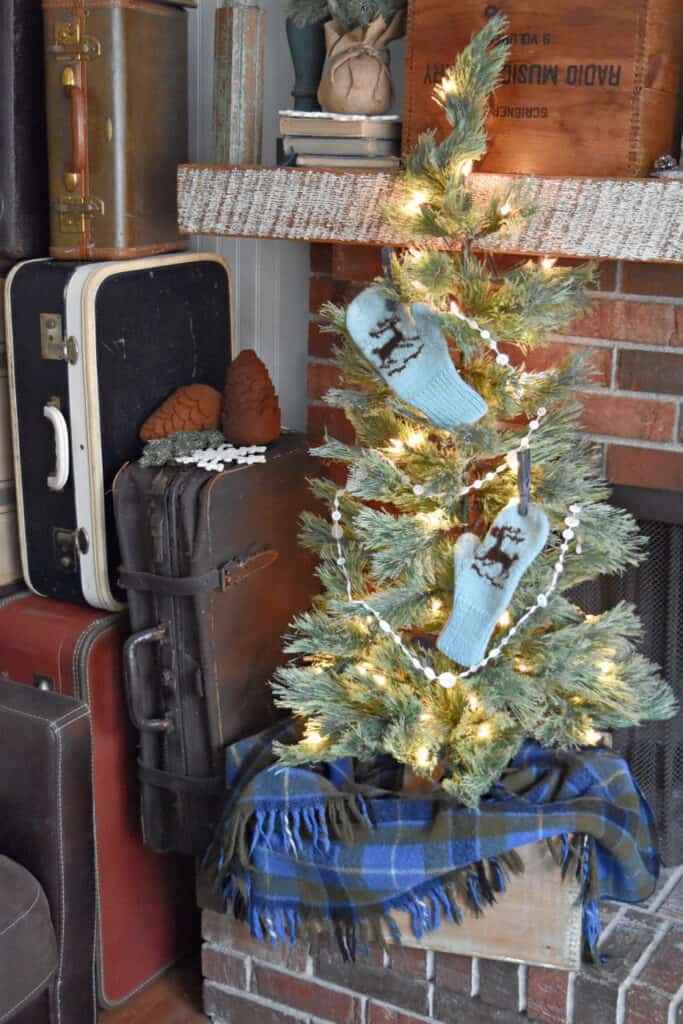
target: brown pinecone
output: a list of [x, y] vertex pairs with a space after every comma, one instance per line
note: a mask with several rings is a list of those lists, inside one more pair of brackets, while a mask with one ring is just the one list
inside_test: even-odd
[[207, 385], [193, 384], [176, 390], [162, 404], [145, 422], [140, 431], [140, 438], [144, 441], [163, 438], [172, 433], [183, 431], [198, 431], [218, 429], [220, 420], [221, 396], [217, 390]]
[[246, 349], [241, 352], [228, 369], [222, 409], [222, 428], [227, 441], [240, 445], [267, 444], [279, 437], [281, 426], [281, 414], [276, 392], [266, 367], [253, 349]]

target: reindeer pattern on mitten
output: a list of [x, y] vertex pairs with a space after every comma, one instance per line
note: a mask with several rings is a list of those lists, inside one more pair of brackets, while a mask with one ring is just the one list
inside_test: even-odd
[[371, 338], [379, 340], [389, 332], [389, 337], [371, 351], [379, 361], [380, 369], [388, 376], [392, 376], [403, 371], [409, 362], [419, 357], [424, 348], [424, 344], [417, 333], [411, 336], [404, 333], [401, 328], [401, 320], [397, 312], [392, 312], [384, 319], [380, 321], [375, 329], [369, 332]]
[[502, 589], [509, 577], [512, 569], [520, 555], [513, 550], [524, 542], [525, 536], [524, 532], [519, 528], [507, 525], [493, 527], [488, 534], [485, 544], [481, 547], [472, 564], [473, 571], [496, 587]]

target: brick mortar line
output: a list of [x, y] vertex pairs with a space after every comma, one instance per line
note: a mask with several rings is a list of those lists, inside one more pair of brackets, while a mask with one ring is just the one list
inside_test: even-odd
[[652, 939], [641, 955], [636, 961], [627, 976], [621, 983], [618, 989], [616, 1013], [616, 1024], [625, 1024], [627, 997], [628, 992], [638, 978], [656, 950], [672, 926], [671, 922], [661, 922]]
[[627, 339], [607, 339], [597, 337], [593, 338], [579, 335], [568, 335], [552, 333], [546, 336], [549, 343], [561, 343], [565, 342], [588, 347], [635, 350], [640, 351], [683, 355], [683, 345], [665, 345], [640, 341], [631, 341]]
[[615, 294], [622, 294], [623, 276], [623, 261], [617, 260], [615, 268]]
[[517, 976], [518, 986], [518, 1013], [526, 1013], [528, 1005], [528, 966], [521, 962], [518, 966]]
[[667, 1024], [677, 1024], [678, 1009], [683, 1005], [683, 986], [682, 984], [672, 998], [669, 1007], [667, 1019]]
[[584, 436], [597, 443], [607, 444], [667, 452], [675, 454], [679, 454], [683, 453], [683, 444], [679, 442], [665, 442], [651, 441], [634, 438], [625, 438], [618, 436], [599, 434], [584, 432]]
[[331, 365], [336, 366], [336, 360], [331, 357], [324, 357], [314, 356], [308, 355], [308, 361], [309, 365], [324, 365], [328, 366]]
[[677, 408], [674, 421], [674, 438], [683, 444], [683, 399], [677, 403]]
[[574, 1018], [575, 1016], [575, 989], [577, 972], [573, 971], [569, 973], [567, 980], [567, 988], [565, 1006], [565, 1012], [566, 1024], [575, 1024]]
[[471, 982], [470, 997], [474, 998], [479, 997], [481, 985], [479, 962], [479, 957], [471, 957]]
[[664, 296], [645, 294], [630, 292], [613, 291], [609, 292], [596, 290], [590, 293], [593, 300], [599, 301], [604, 300], [614, 301], [614, 299], [628, 303], [639, 303], [657, 305], [672, 305], [676, 306], [683, 305], [683, 297], [679, 296]]
[[416, 1020], [424, 1022], [424, 1024], [435, 1024], [435, 1018], [422, 1015], [414, 1011], [398, 1007], [394, 1004], [388, 1003], [383, 1000], [371, 997], [370, 1002], [374, 1005], [380, 1006], [391, 1011], [397, 1011], [398, 1013], [403, 1015], [408, 1014], [416, 1019]]
[[674, 869], [671, 875], [656, 896], [652, 903], [645, 912], [654, 914], [658, 913], [660, 909], [666, 900], [683, 876], [683, 864]]
[[581, 393], [585, 392], [602, 396], [611, 396], [623, 398], [629, 398], [651, 400], [676, 404], [680, 403], [681, 399], [681, 395], [675, 394], [669, 394], [661, 392], [637, 391], [627, 390], [616, 387], [607, 387], [595, 385], [587, 385], [579, 389]]
[[425, 972], [428, 984], [427, 993], [427, 1004], [429, 1017], [433, 1018], [434, 1014], [434, 1005], [436, 988], [435, 983], [435, 951], [431, 949], [427, 951], [425, 962]]

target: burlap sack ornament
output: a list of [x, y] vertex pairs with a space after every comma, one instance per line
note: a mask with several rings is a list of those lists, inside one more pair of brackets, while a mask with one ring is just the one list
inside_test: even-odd
[[386, 113], [390, 108], [393, 97], [393, 84], [390, 73], [388, 44], [402, 35], [404, 17], [402, 12], [395, 15], [388, 26], [381, 14], [366, 28], [359, 27], [345, 34], [339, 22], [335, 20], [325, 23], [327, 59], [318, 93], [318, 99], [324, 111], [343, 114], [378, 115]]
[[244, 349], [228, 368], [222, 411], [222, 427], [225, 439], [236, 445], [268, 444], [280, 437], [281, 415], [277, 395], [266, 366], [253, 349]]

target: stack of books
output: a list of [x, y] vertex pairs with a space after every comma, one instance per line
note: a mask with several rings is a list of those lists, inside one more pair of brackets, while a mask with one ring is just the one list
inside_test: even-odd
[[375, 116], [345, 115], [315, 112], [280, 111], [280, 128], [281, 136], [278, 163], [311, 168], [398, 170], [400, 149], [401, 120], [398, 115]]

